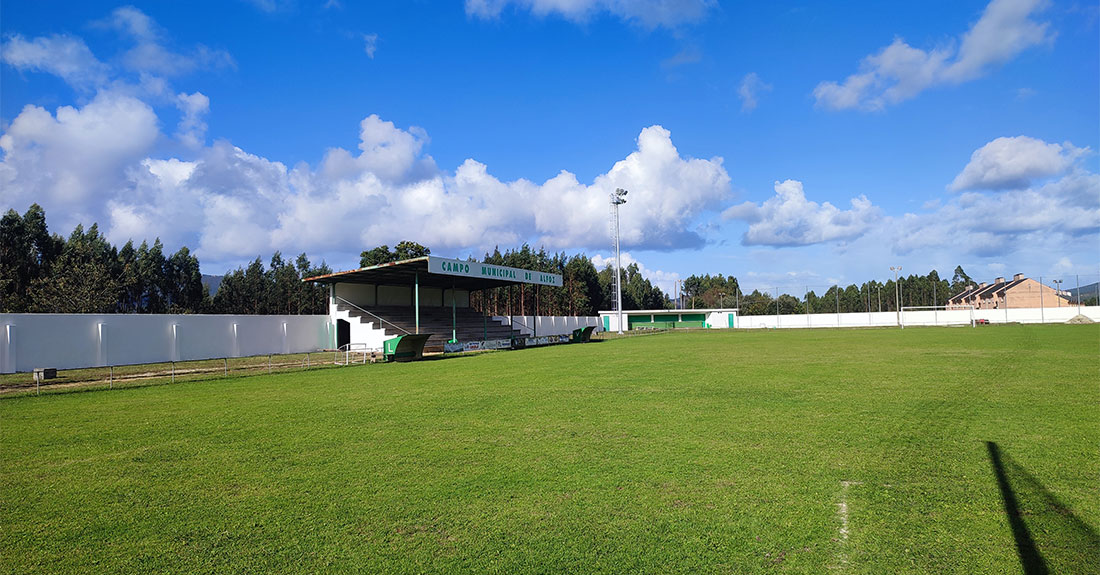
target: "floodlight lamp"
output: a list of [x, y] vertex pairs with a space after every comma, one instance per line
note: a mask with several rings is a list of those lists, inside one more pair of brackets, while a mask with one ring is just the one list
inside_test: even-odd
[[628, 194], [628, 190], [622, 189], [623, 188], [618, 188], [615, 190], [615, 194], [621, 197], [626, 195]]

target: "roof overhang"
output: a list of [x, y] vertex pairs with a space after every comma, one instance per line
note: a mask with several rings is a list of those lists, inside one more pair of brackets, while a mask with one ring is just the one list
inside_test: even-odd
[[386, 263], [359, 269], [306, 278], [301, 281], [326, 284], [347, 283], [404, 286], [419, 285], [425, 287], [452, 288], [474, 291], [525, 283], [539, 285], [562, 286], [563, 280], [561, 275], [483, 263], [428, 256]]
[[[639, 310], [623, 310], [622, 315], [664, 315], [712, 313], [735, 313], [739, 311], [739, 308], [702, 308], [696, 309], [661, 309]], [[599, 316], [610, 315], [616, 315], [620, 312], [612, 310], [605, 310], [597, 312]]]

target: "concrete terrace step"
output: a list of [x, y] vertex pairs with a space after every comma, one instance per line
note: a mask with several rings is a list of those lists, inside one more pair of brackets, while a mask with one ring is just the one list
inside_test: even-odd
[[[457, 341], [469, 341], [487, 339], [505, 339], [515, 337], [522, 337], [522, 333], [470, 309], [457, 309], [434, 307], [420, 309], [420, 332], [433, 334], [426, 343], [425, 351], [438, 352], [443, 350], [443, 344], [451, 339], [453, 329]], [[380, 326], [393, 333], [398, 332], [393, 325], [410, 333], [416, 332], [416, 314], [412, 308], [384, 306], [365, 309], [368, 313], [339, 303], [337, 309], [348, 313], [349, 317], [355, 318], [364, 323], [378, 322], [371, 314], [386, 321]]]

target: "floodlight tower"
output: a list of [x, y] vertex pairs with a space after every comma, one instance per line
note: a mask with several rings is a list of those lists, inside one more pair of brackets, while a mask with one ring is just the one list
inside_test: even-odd
[[900, 310], [901, 312], [900, 303], [900, 298], [898, 280], [898, 272], [902, 271], [902, 266], [891, 266], [889, 270], [894, 271], [895, 275], [895, 291], [897, 314], [897, 322], [900, 327], [903, 327], [901, 321]]
[[625, 197], [628, 193], [628, 191], [618, 187], [610, 196], [610, 203], [612, 215], [616, 268], [615, 271], [616, 295], [616, 307], [618, 319], [618, 334], [623, 334], [623, 322], [621, 288], [621, 273], [620, 250], [619, 225], [619, 214], [618, 210], [619, 206], [626, 203]]

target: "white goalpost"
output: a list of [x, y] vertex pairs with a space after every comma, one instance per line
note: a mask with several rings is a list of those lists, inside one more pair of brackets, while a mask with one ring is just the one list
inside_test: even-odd
[[899, 320], [902, 328], [907, 326], [930, 325], [934, 326], [945, 325], [964, 325], [968, 322], [971, 327], [975, 327], [976, 323], [974, 315], [975, 306], [971, 305], [958, 305], [954, 306], [902, 306]]

